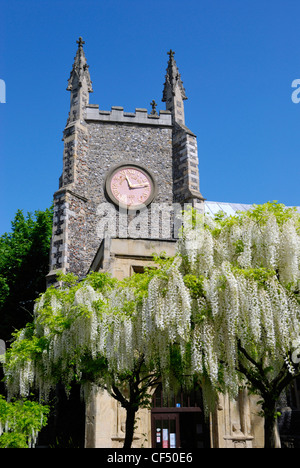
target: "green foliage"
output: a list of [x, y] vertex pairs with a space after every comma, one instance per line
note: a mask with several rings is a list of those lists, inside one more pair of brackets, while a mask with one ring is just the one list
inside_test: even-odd
[[49, 253], [52, 229], [52, 225], [53, 209], [47, 209], [44, 211], [36, 211], [34, 214], [28, 213], [26, 217], [21, 210], [18, 210], [12, 223], [12, 229], [10, 233], [3, 234], [0, 238], [0, 313], [1, 317], [0, 330], [0, 335], [2, 339], [8, 339], [13, 329], [24, 327], [29, 318], [32, 313], [34, 300], [39, 293], [45, 289], [45, 275], [47, 274], [49, 265]]
[[0, 431], [0, 448], [27, 448], [33, 446], [38, 433], [46, 424], [48, 415], [50, 410], [48, 406], [41, 405], [33, 401], [27, 400], [15, 400], [11, 402], [7, 402], [0, 394], [0, 430], [2, 426], [2, 431]]
[[137, 306], [141, 305], [144, 298], [148, 296], [149, 284], [154, 277], [157, 277], [164, 280], [168, 280], [168, 270], [174, 261], [174, 257], [167, 257], [164, 251], [159, 255], [153, 254], [153, 260], [154, 266], [145, 267], [143, 273], [136, 273], [120, 282], [119, 284], [121, 288], [124, 287], [129, 287], [134, 293], [135, 298], [134, 301]]
[[90, 272], [86, 279], [86, 282], [92, 286], [96, 291], [102, 292], [108, 288], [109, 289], [113, 288], [118, 282], [117, 279], [113, 278], [109, 275], [105, 273], [94, 272]]
[[277, 223], [281, 226], [289, 219], [291, 219], [297, 211], [296, 212], [296, 208], [288, 208], [283, 204], [277, 202], [279, 201], [275, 201], [271, 202], [268, 202], [264, 204], [258, 205], [253, 205], [252, 209], [244, 213], [244, 215], [256, 220], [257, 221], [262, 224], [266, 223], [270, 214], [272, 214], [276, 217]]
[[255, 281], [258, 285], [264, 287], [266, 284], [267, 280], [275, 276], [276, 274], [275, 270], [267, 269], [262, 267], [260, 268], [254, 268], [244, 269], [236, 267], [232, 267], [232, 271], [236, 274], [238, 275], [242, 275], [247, 279], [251, 279]]
[[28, 323], [25, 328], [12, 334], [14, 340], [11, 347], [7, 349], [5, 356], [5, 360], [9, 362], [12, 367], [17, 365], [20, 362], [25, 362], [35, 356], [41, 355], [41, 354], [46, 348], [47, 342], [45, 337], [38, 337], [34, 332], [34, 327], [32, 323]]
[[288, 220], [292, 218], [297, 212], [296, 208], [288, 208], [283, 204], [278, 203], [276, 200], [272, 202], [268, 202], [264, 204], [258, 205], [254, 204], [252, 208], [246, 211], [238, 211], [235, 215], [231, 216], [226, 216], [225, 213], [221, 212], [215, 215], [214, 219], [220, 226], [220, 228], [230, 228], [235, 225], [242, 225], [248, 217], [249, 218], [264, 226], [271, 215], [274, 215], [276, 219], [279, 226], [281, 226]]
[[205, 276], [201, 275], [198, 276], [190, 274], [186, 274], [183, 279], [185, 284], [189, 290], [193, 299], [196, 299], [204, 296], [205, 295], [205, 291], [203, 285], [204, 277]]
[[57, 281], [61, 282], [63, 288], [70, 288], [78, 283], [78, 277], [72, 273], [68, 273], [66, 274], [59, 270], [58, 269], [56, 276]]

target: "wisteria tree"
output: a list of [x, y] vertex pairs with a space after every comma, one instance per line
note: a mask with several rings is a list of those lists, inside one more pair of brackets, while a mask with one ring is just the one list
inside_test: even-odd
[[275, 448], [275, 422], [277, 414], [276, 406], [281, 393], [300, 373], [298, 356], [300, 337], [300, 214], [275, 202], [253, 207], [250, 211], [229, 217], [220, 214], [213, 219], [207, 216], [203, 219], [192, 212], [190, 226], [184, 230], [180, 245], [180, 255], [183, 259], [181, 271], [193, 298], [191, 317], [192, 373], [206, 375], [211, 386], [208, 395], [213, 396], [213, 389], [221, 389], [235, 397], [240, 386], [246, 385], [261, 397], [262, 411], [265, 421], [265, 448]]
[[[152, 269], [121, 282], [111, 278], [105, 273], [95, 273], [88, 276], [86, 280], [78, 283], [76, 277], [69, 275], [60, 275], [61, 288], [50, 287], [36, 303], [34, 322], [16, 334], [15, 340], [6, 355], [5, 372], [9, 398], [16, 395], [25, 397], [33, 390], [38, 391], [41, 399], [47, 401], [51, 391], [59, 382], [64, 384], [67, 392], [74, 380], [82, 385], [84, 397], [88, 401], [92, 389], [96, 387], [106, 390], [125, 408], [127, 415], [124, 448], [131, 448], [134, 432], [135, 417], [138, 409], [149, 406], [153, 389], [162, 381], [171, 382], [177, 366], [173, 367], [177, 353], [175, 347], [189, 338], [186, 332], [188, 323], [182, 323], [182, 319], [189, 320], [189, 314], [183, 314], [190, 309], [188, 291], [176, 265], [170, 260], [162, 262], [158, 257], [156, 261], [158, 268]], [[160, 314], [156, 311], [155, 302], [148, 301], [148, 285], [153, 282], [159, 284], [164, 283], [167, 289], [165, 298], [160, 298]], [[168, 313], [168, 307], [173, 304], [172, 313]]]
[[51, 389], [60, 380], [68, 387], [75, 378], [82, 384], [87, 398], [92, 384], [104, 388], [127, 409], [126, 448], [132, 444], [134, 419], [137, 409], [149, 402], [151, 391], [160, 378], [166, 390], [185, 377], [191, 381], [196, 376], [201, 382], [207, 411], [214, 411], [219, 391], [236, 397], [240, 388], [246, 386], [261, 396], [263, 414], [265, 419], [265, 447], [275, 447], [275, 422], [277, 411], [277, 402], [282, 392], [300, 372], [297, 356], [300, 339], [300, 272], [300, 215], [293, 210], [276, 203], [267, 203], [235, 216], [201, 216], [192, 210], [184, 217], [187, 221], [178, 244], [178, 252], [174, 259], [163, 261], [155, 260], [158, 267], [122, 282], [103, 274], [93, 274], [79, 284], [68, 275], [59, 289], [49, 288], [36, 303], [34, 324], [18, 333], [6, 359], [6, 380], [10, 394], [26, 395], [34, 386], [43, 398], [47, 398]]

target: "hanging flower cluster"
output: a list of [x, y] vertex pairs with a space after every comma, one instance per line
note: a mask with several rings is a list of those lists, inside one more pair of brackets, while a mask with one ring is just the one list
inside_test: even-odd
[[[116, 382], [117, 376], [132, 372], [137, 361], [142, 355], [147, 365], [147, 372], [151, 368], [161, 368], [162, 376], [170, 373], [170, 358], [169, 345], [187, 341], [190, 324], [190, 297], [179, 270], [177, 261], [162, 269], [152, 272], [146, 284], [150, 283], [149, 295], [142, 278], [144, 291], [142, 295], [138, 279], [142, 275], [137, 275], [136, 282], [120, 282], [112, 279], [104, 273], [90, 275], [86, 280], [71, 287], [49, 288], [36, 303], [34, 326], [21, 331], [7, 354], [5, 370], [10, 397], [19, 394], [25, 398], [33, 388], [38, 390], [41, 398], [47, 401], [51, 391], [60, 379], [68, 389], [75, 376], [78, 381], [83, 381], [92, 362], [104, 365], [97, 381], [95, 374], [93, 383], [109, 389], [112, 380]], [[91, 387], [86, 385], [86, 397]]]
[[265, 367], [269, 367], [276, 376], [285, 361], [289, 363], [289, 371], [293, 373], [293, 363], [288, 359], [295, 342], [300, 340], [300, 218], [297, 212], [275, 203], [254, 207], [250, 212], [227, 218], [220, 215], [213, 219], [207, 216], [196, 223], [191, 217], [196, 215], [191, 213], [190, 223], [185, 230], [179, 244], [180, 255], [184, 258], [182, 274], [192, 274], [197, 278], [201, 278], [202, 288], [192, 305], [192, 321], [194, 325], [192, 332], [192, 371], [209, 377], [210, 382], [216, 387], [222, 382], [226, 390], [236, 395], [239, 385], [238, 363], [241, 358], [239, 351], [241, 347], [258, 362], [264, 360]]

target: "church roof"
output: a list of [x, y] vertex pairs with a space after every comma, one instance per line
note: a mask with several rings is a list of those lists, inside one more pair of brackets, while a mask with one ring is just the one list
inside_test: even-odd
[[[238, 211], [246, 211], [250, 209], [253, 205], [249, 204], [233, 203], [221, 202], [205, 201], [205, 213], [208, 214], [213, 215], [221, 211], [222, 212], [226, 213], [228, 215], [233, 215]], [[300, 206], [299, 206], [295, 208], [300, 214]]]

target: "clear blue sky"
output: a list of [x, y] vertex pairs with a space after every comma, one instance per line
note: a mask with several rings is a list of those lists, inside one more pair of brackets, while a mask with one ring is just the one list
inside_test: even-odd
[[185, 104], [187, 126], [197, 135], [200, 166], [200, 186], [202, 194], [210, 201], [261, 203], [275, 199], [287, 205], [299, 205], [300, 105], [292, 102], [292, 81], [300, 78], [300, 0], [71, 0], [0, 0], [0, 78], [6, 82], [6, 104], [0, 104], [0, 195], [1, 199], [0, 234], [10, 230], [10, 223], [19, 208], [27, 212], [50, 207], [62, 168], [62, 132], [67, 120], [69, 105], [69, 93], [66, 88], [77, 46], [75, 41], [82, 35], [94, 90], [89, 100], [106, 111], [116, 104], [131, 113], [137, 107], [151, 108], [149, 103], [154, 99], [159, 103], [158, 110], [166, 107], [161, 101], [169, 48], [173, 48], [188, 98]]

